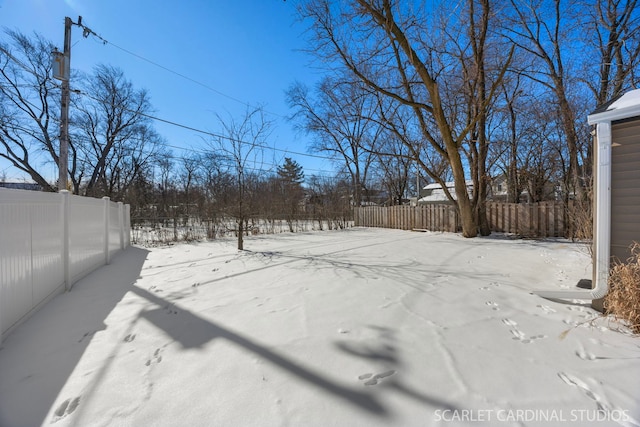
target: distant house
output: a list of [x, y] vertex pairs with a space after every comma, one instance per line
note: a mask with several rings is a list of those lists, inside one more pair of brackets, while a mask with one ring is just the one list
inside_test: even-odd
[[20, 182], [0, 182], [0, 188], [16, 189], [23, 190], [38, 191], [42, 191], [42, 187], [38, 184], [34, 183]]
[[[421, 192], [422, 197], [418, 200], [418, 204], [446, 204], [452, 202], [447, 197], [444, 190], [440, 184], [436, 183], [426, 185]], [[452, 196], [456, 201], [455, 186], [454, 182], [446, 182], [446, 187]], [[473, 187], [473, 181], [467, 180], [466, 182], [467, 190], [469, 197], [472, 197]]]
[[[507, 176], [504, 174], [502, 174], [497, 176], [490, 179], [490, 185], [489, 185], [487, 198], [489, 201], [502, 202], [506, 202], [513, 203], [514, 201], [509, 199], [508, 184]], [[527, 189], [525, 189], [520, 193], [519, 203], [530, 203], [531, 198]]]

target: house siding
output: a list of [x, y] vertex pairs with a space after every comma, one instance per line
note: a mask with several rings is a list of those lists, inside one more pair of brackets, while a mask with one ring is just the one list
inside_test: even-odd
[[630, 119], [612, 123], [611, 192], [611, 241], [610, 246], [611, 256], [624, 261], [630, 256], [629, 247], [633, 241], [640, 242], [640, 116]]

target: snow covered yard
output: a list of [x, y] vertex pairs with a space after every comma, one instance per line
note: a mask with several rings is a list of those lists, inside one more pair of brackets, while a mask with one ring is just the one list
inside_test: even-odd
[[56, 298], [6, 338], [0, 351], [0, 426], [321, 426], [640, 425], [640, 341], [606, 318], [588, 322], [597, 315], [588, 305], [552, 302], [531, 294], [531, 290], [567, 288], [592, 275], [590, 259], [584, 246], [564, 241], [543, 242], [495, 237], [466, 239], [458, 235], [377, 229], [353, 229], [342, 231], [249, 237], [241, 253], [230, 240], [151, 249], [129, 248], [107, 265], [76, 284], [72, 291]]

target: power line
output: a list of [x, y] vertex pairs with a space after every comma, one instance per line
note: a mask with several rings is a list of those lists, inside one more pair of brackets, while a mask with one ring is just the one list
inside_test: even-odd
[[[77, 25], [83, 29], [83, 36], [86, 38], [91, 35], [101, 41], [104, 45], [108, 44], [128, 54], [159, 68], [171, 73], [229, 99], [248, 107], [256, 108], [250, 104], [232, 96], [226, 94], [208, 85], [176, 71], [109, 41], [86, 26], [80, 20]], [[217, 138], [227, 139], [236, 142], [247, 144], [261, 148], [301, 156], [333, 161], [336, 159], [330, 157], [298, 152], [294, 151], [265, 146], [234, 139], [230, 137], [203, 130], [165, 119], [143, 113], [137, 113], [143, 116], [151, 119], [157, 121]], [[263, 112], [283, 118], [287, 118], [280, 114], [272, 112], [260, 107]]]
[[[292, 154], [301, 156], [333, 161], [335, 159], [330, 157], [313, 154], [303, 153], [286, 149], [281, 149], [264, 145], [241, 140], [226, 135], [204, 130], [159, 117], [125, 108], [124, 110], [137, 115], [173, 126], [193, 131], [198, 133], [216, 138], [227, 140], [237, 143], [274, 151], [288, 154]], [[105, 101], [98, 99], [87, 93], [79, 90], [74, 90], [74, 93], [85, 96], [97, 102], [105, 103]]]
[[[159, 117], [133, 110], [125, 109], [126, 111], [156, 121], [216, 138], [223, 139], [281, 153], [333, 161], [336, 159], [330, 157], [305, 153], [248, 142], [217, 133], [204, 130]], [[103, 44], [110, 44], [119, 49], [127, 53], [158, 67], [208, 89], [221, 95], [247, 106], [251, 105], [231, 96], [225, 94], [205, 84], [154, 62], [114, 44], [109, 42], [84, 25], [80, 21], [73, 24], [83, 28], [83, 35], [86, 39], [90, 34], [103, 42]], [[41, 77], [22, 62], [1, 46], [0, 50], [7, 55], [7, 57], [26, 71], [37, 78]], [[186, 151], [191, 151], [199, 154], [208, 152], [204, 150], [196, 150], [192, 148], [179, 147], [168, 144], [162, 143], [163, 146]], [[75, 94], [82, 95], [101, 103], [105, 102], [79, 90], [72, 90]], [[272, 170], [279, 165], [255, 161], [249, 161], [255, 164], [260, 163], [271, 167], [267, 170]], [[312, 171], [324, 173], [334, 173], [334, 171], [323, 170], [319, 169], [307, 169], [307, 171]], [[25, 99], [24, 101], [35, 108], [42, 108], [37, 106]], [[281, 115], [262, 109], [262, 111], [281, 117]], [[59, 84], [52, 82], [53, 87], [60, 88]], [[264, 171], [264, 169], [251, 168], [255, 171]], [[52, 122], [57, 123], [56, 119], [52, 117]], [[87, 160], [81, 160], [83, 163]]]
[[[110, 45], [132, 56], [148, 63], [163, 70], [207, 89], [221, 96], [247, 107], [256, 108], [254, 105], [222, 92], [208, 85], [158, 63], [107, 40], [90, 29], [81, 23], [77, 24], [83, 29], [83, 34], [85, 38], [91, 35], [98, 39], [105, 45]], [[263, 109], [264, 112], [281, 118], [286, 118], [286, 116]]]
[[[166, 119], [140, 112], [126, 109], [126, 111], [148, 118], [152, 120], [164, 123], [172, 126], [181, 128], [216, 138], [224, 139], [243, 144], [250, 145], [260, 148], [283, 153], [324, 160], [334, 161], [334, 158], [320, 155], [299, 152], [287, 149], [281, 149], [277, 148], [235, 139], [231, 137], [213, 132], [207, 131]], [[0, 46], [0, 49], [13, 61], [26, 71], [36, 77], [40, 78], [33, 70], [29, 69], [26, 65]], [[72, 90], [75, 94], [82, 95], [101, 103], [106, 102], [79, 90]], [[92, 34], [101, 40], [105, 40], [90, 30], [87, 30]], [[60, 85], [52, 81], [52, 87], [60, 88]], [[26, 100], [24, 101], [36, 108], [41, 108]], [[187, 148], [172, 146], [172, 148], [187, 150]], [[331, 171], [317, 170], [323, 172], [329, 172]], [[55, 118], [51, 118], [55, 122]], [[82, 25], [79, 26], [86, 28]]]

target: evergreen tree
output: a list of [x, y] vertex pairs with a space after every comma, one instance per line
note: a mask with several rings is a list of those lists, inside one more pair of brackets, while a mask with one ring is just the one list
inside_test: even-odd
[[301, 184], [304, 180], [304, 174], [302, 166], [290, 158], [286, 157], [283, 166], [278, 166], [277, 173], [280, 184], [280, 208], [289, 226], [290, 231], [294, 232], [293, 224], [298, 218], [301, 211], [301, 205], [304, 195]]
[[288, 157], [285, 157], [285, 161], [283, 165], [278, 166], [277, 173], [280, 178], [285, 182], [289, 184], [301, 185], [304, 180], [304, 174], [302, 166], [295, 161]]

